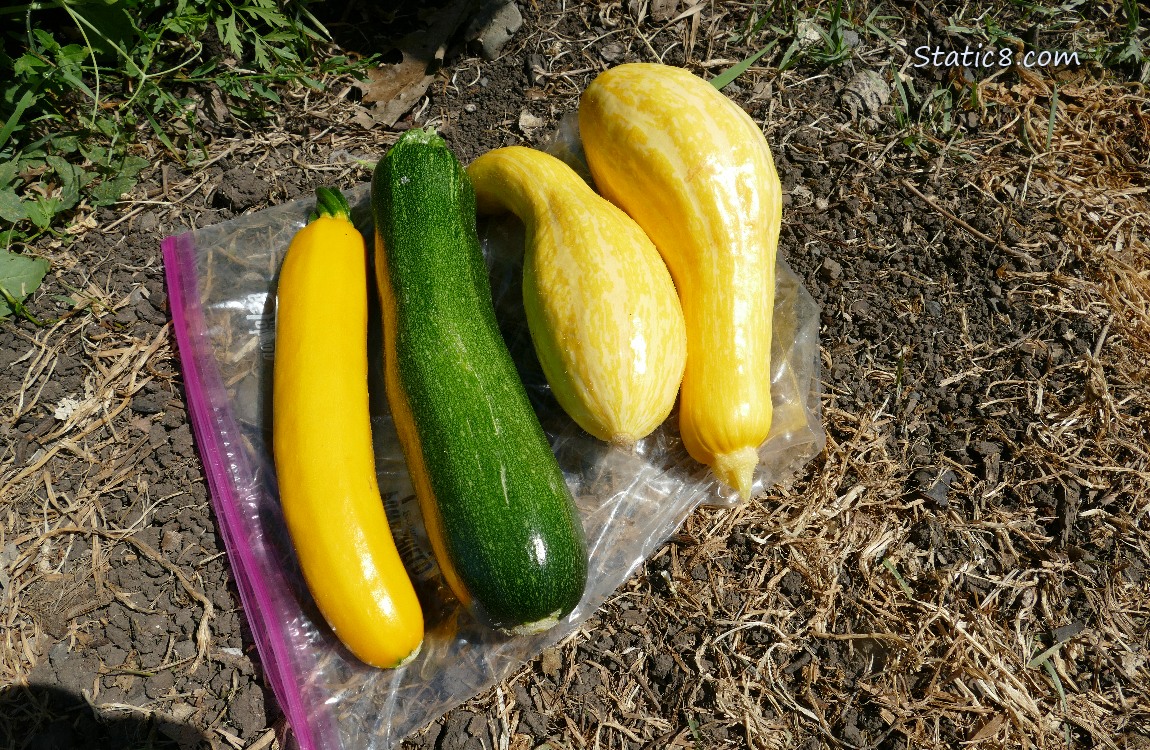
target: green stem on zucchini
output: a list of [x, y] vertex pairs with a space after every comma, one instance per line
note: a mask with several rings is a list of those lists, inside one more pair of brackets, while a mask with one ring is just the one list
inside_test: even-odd
[[414, 143], [422, 145], [428, 145], [441, 138], [431, 126], [426, 128], [414, 128], [406, 132], [401, 138], [408, 143]]
[[309, 223], [321, 217], [335, 218], [350, 221], [350, 206], [346, 198], [339, 189], [319, 187], [316, 190], [317, 201], [316, 208], [309, 217]]

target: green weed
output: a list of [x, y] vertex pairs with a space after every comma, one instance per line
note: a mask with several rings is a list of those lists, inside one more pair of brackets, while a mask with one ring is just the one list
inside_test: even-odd
[[[731, 71], [738, 69], [740, 73], [752, 62], [779, 46], [779, 40], [788, 38], [792, 40], [776, 64], [779, 70], [785, 70], [806, 61], [819, 67], [829, 67], [843, 63], [851, 56], [853, 47], [862, 39], [873, 38], [892, 45], [894, 41], [885, 28], [886, 23], [897, 17], [884, 14], [881, 2], [868, 10], [869, 3], [851, 4], [844, 7], [842, 0], [837, 0], [828, 8], [823, 8], [823, 4], [797, 4], [783, 0], [777, 0], [769, 4], [757, 5], [751, 21], [741, 39], [745, 41], [765, 30], [769, 32], [771, 41], [756, 54], [733, 67]], [[719, 78], [721, 88], [731, 81]]]
[[1140, 7], [1137, 0], [1123, 0], [1122, 6], [1125, 19], [1121, 40], [1110, 48], [1108, 62], [1118, 66], [1127, 66], [1138, 69], [1139, 80], [1143, 83], [1150, 83], [1150, 58], [1145, 47], [1150, 43], [1150, 31], [1143, 25]]
[[23, 300], [39, 287], [50, 266], [46, 260], [0, 250], [0, 319], [16, 314], [27, 318], [35, 324], [41, 324], [24, 307]]
[[348, 58], [316, 59], [329, 34], [301, 0], [174, 0], [46, 0], [0, 8], [0, 208], [0, 249], [29, 242], [46, 233], [60, 234], [62, 226], [77, 208], [111, 205], [133, 187], [148, 162], [133, 153], [132, 145], [140, 132], [150, 132], [177, 161], [200, 142], [195, 130], [195, 90], [217, 85], [235, 116], [249, 122], [259, 119], [280, 98], [275, 88], [291, 80], [318, 87], [315, 76], [354, 68]]

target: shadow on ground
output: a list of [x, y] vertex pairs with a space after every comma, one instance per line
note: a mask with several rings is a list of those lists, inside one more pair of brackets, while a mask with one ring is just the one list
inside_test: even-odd
[[81, 696], [52, 686], [33, 684], [0, 687], [0, 747], [16, 750], [135, 750], [195, 750], [212, 746], [206, 736], [196, 729], [139, 708], [128, 711], [97, 711]]

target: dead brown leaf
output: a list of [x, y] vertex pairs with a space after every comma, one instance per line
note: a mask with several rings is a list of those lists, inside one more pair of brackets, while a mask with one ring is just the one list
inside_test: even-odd
[[396, 45], [402, 56], [401, 62], [383, 65], [368, 72], [368, 79], [358, 83], [364, 102], [374, 104], [370, 114], [376, 123], [389, 127], [393, 125], [415, 105], [427, 90], [443, 61], [448, 41], [469, 16], [470, 3], [447, 5], [429, 17], [429, 25], [424, 29], [409, 35], [398, 41]]

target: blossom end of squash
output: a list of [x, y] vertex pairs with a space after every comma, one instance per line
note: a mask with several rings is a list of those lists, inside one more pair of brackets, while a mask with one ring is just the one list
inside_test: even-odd
[[716, 455], [712, 465], [713, 470], [720, 480], [736, 490], [743, 500], [749, 500], [751, 496], [754, 474], [759, 462], [758, 452], [753, 448], [748, 446], [729, 453]]
[[403, 658], [395, 664], [393, 668], [398, 669], [408, 665], [418, 657], [422, 649], [423, 641], [421, 640], [415, 647], [413, 651], [407, 656]]

